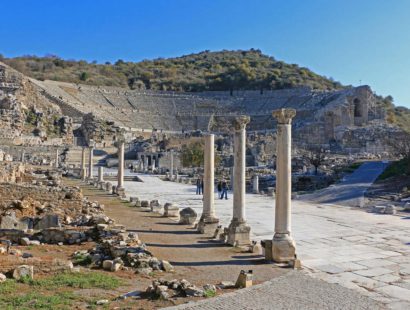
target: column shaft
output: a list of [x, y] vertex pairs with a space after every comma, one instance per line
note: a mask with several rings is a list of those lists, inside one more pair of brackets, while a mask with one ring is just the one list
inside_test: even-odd
[[291, 179], [291, 122], [296, 113], [295, 109], [280, 109], [272, 112], [273, 116], [277, 118], [278, 122], [277, 129], [277, 143], [276, 178], [276, 194], [275, 217], [275, 233], [272, 242], [272, 254], [265, 251], [267, 259], [272, 259], [277, 262], [288, 262], [295, 259], [296, 246], [291, 234], [291, 192], [292, 188]]
[[245, 128], [235, 131], [234, 138], [234, 163], [233, 198], [233, 219], [240, 223], [245, 222], [245, 174], [246, 158], [245, 160], [246, 152], [245, 146], [246, 142], [246, 133]]
[[173, 155], [174, 155], [172, 150], [171, 149], [170, 156], [170, 175], [172, 179], [174, 172], [174, 160]]
[[117, 187], [119, 188], [123, 188], [124, 182], [124, 144], [125, 143], [121, 142], [118, 149], [118, 171], [117, 175], [118, 181]]
[[88, 174], [88, 178], [91, 179], [93, 178], [93, 149], [95, 148], [91, 147], [89, 149], [89, 159]]
[[210, 134], [205, 136], [205, 141], [204, 164], [204, 188], [203, 211], [203, 216], [208, 217], [215, 217], [214, 194], [214, 134]]
[[253, 193], [257, 194], [258, 192], [259, 194], [259, 177], [258, 175], [254, 175], [253, 178]]
[[290, 234], [291, 226], [291, 149], [291, 124], [278, 124], [277, 135], [277, 160], [276, 183], [276, 197], [275, 220], [275, 234]]
[[246, 126], [249, 122], [250, 118], [247, 116], [237, 116], [233, 122], [234, 128], [234, 158], [233, 181], [233, 217], [228, 229], [227, 243], [231, 245], [248, 245], [251, 243], [250, 238], [250, 227], [246, 224], [245, 215], [245, 186], [246, 158]]
[[199, 221], [198, 226], [198, 231], [203, 234], [213, 234], [218, 226], [219, 220], [215, 216], [214, 191], [214, 134], [209, 134], [204, 137], [205, 141], [204, 156], [204, 177], [203, 210], [202, 215]]
[[102, 182], [104, 181], [103, 172], [103, 168], [104, 167], [100, 166], [98, 168], [98, 182]]

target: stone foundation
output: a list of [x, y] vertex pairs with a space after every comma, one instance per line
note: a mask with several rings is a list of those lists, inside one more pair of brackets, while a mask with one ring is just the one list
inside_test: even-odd
[[245, 223], [241, 223], [232, 221], [228, 228], [227, 229], [226, 233], [227, 237], [227, 243], [234, 246], [250, 245], [251, 244], [250, 235], [250, 226], [246, 225]]
[[210, 217], [204, 218], [202, 216], [200, 220], [199, 220], [197, 229], [199, 233], [209, 235], [213, 235], [215, 231], [218, 227], [219, 223], [219, 219]]
[[272, 255], [273, 261], [278, 262], [288, 262], [295, 259], [296, 250], [296, 246], [294, 241], [289, 235], [285, 234], [281, 235], [275, 234], [275, 235], [272, 242]]

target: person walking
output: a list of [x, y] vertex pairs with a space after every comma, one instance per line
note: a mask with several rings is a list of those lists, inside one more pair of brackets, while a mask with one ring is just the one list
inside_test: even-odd
[[222, 189], [222, 182], [223, 181], [219, 180], [217, 185], [218, 197], [219, 198], [221, 197]]
[[228, 189], [227, 182], [225, 179], [222, 182], [222, 193], [220, 199], [223, 199], [225, 196], [226, 201], [228, 199], [227, 194]]
[[201, 184], [201, 180], [199, 176], [196, 181], [196, 194], [199, 195], [201, 194], [201, 188], [202, 190]]

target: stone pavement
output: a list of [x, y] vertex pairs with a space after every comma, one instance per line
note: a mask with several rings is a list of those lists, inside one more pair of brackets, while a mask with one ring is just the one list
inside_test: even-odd
[[[310, 271], [311, 276], [322, 279], [330, 283], [336, 283], [386, 303], [393, 307], [410, 308], [410, 217], [374, 214], [355, 209], [333, 205], [315, 204], [299, 201], [292, 201], [292, 233], [297, 245], [297, 253], [305, 267]], [[143, 200], [158, 199], [161, 203], [170, 202], [176, 202], [181, 208], [189, 206], [193, 208], [200, 214], [202, 209], [202, 197], [196, 195], [194, 186], [177, 183], [161, 181], [158, 177], [147, 175], [139, 175], [144, 182], [125, 182], [125, 188], [128, 196], [137, 196]], [[274, 198], [260, 195], [246, 194], [246, 208], [248, 224], [252, 227], [252, 236], [254, 240], [269, 239], [273, 237], [274, 222]], [[232, 215], [232, 195], [229, 200], [216, 200], [216, 213], [224, 227], [228, 225]]]
[[356, 207], [363, 206], [364, 199], [364, 193], [384, 170], [388, 164], [387, 162], [378, 161], [374, 162], [365, 162], [351, 174], [347, 176], [340, 182], [334, 185], [332, 185], [324, 189], [316, 191], [313, 193], [300, 196], [301, 200], [307, 201], [307, 200], [318, 203], [336, 204], [339, 205]]
[[169, 310], [205, 310], [218, 309], [222, 310], [239, 309], [259, 310], [280, 309], [301, 309], [310, 310], [327, 309], [331, 310], [340, 309], [370, 309], [374, 310], [386, 308], [383, 304], [365, 297], [358, 293], [334, 284], [330, 284], [324, 285], [323, 281], [312, 279], [300, 272], [295, 271], [276, 278], [259, 285], [254, 286], [248, 289], [242, 289], [213, 298], [208, 299], [197, 302], [193, 302], [173, 307], [165, 308]]

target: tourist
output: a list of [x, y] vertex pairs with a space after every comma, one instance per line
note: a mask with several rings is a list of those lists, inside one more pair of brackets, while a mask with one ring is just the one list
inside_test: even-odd
[[218, 197], [219, 198], [221, 197], [222, 189], [222, 182], [220, 179], [217, 185]]
[[225, 195], [225, 199], [227, 200], [228, 199], [227, 194], [227, 192], [228, 188], [227, 183], [225, 179], [223, 179], [222, 184], [222, 193], [220, 197], [220, 199], [223, 199]]
[[196, 194], [199, 195], [201, 194], [203, 183], [201, 186], [201, 179], [199, 176], [196, 181]]

